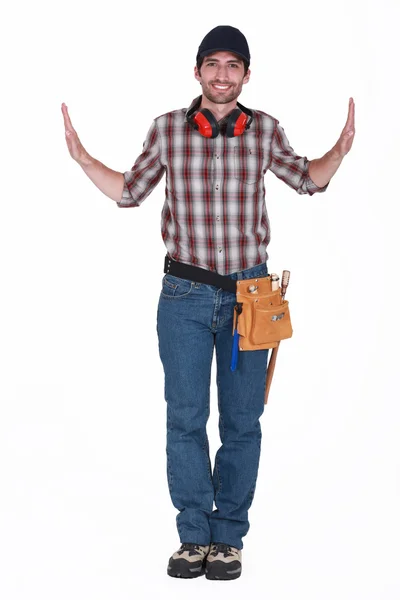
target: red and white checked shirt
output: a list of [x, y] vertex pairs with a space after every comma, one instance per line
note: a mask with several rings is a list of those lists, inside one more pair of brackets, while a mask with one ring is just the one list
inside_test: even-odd
[[[270, 225], [265, 202], [264, 176], [268, 169], [298, 193], [312, 195], [326, 190], [330, 182], [321, 188], [314, 184], [308, 173], [308, 159], [295, 153], [277, 119], [259, 110], [253, 110], [253, 120], [249, 128], [241, 135], [230, 138], [220, 134], [215, 138], [205, 138], [186, 121], [186, 112], [201, 100], [201, 95], [193, 100], [190, 107], [168, 112], [154, 119], [141, 152], [130, 171], [123, 172], [125, 183], [121, 200], [116, 204], [120, 207], [139, 207], [166, 173], [165, 201], [161, 214], [161, 234], [170, 257], [175, 260], [216, 272], [223, 275], [243, 270], [268, 260], [266, 249], [270, 241]], [[218, 122], [220, 126], [226, 123], [228, 116]]]

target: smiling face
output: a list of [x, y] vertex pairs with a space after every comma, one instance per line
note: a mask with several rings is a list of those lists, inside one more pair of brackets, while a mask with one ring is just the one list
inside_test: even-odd
[[250, 70], [245, 74], [244, 62], [240, 57], [232, 53], [224, 51], [217, 51], [205, 57], [199, 71], [195, 66], [195, 77], [201, 84], [204, 96], [210, 101], [216, 104], [226, 104], [235, 100], [241, 93], [243, 84], [248, 83], [250, 76]]

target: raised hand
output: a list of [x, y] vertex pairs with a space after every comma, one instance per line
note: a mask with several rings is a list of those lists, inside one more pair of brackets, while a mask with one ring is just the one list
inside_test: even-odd
[[90, 164], [91, 158], [82, 145], [76, 132], [72, 125], [68, 112], [68, 108], [63, 102], [61, 108], [64, 117], [65, 135], [68, 148], [71, 157], [81, 165], [86, 165]]
[[342, 159], [350, 150], [354, 140], [355, 130], [355, 106], [353, 98], [350, 98], [349, 103], [348, 115], [346, 123], [344, 128], [339, 139], [334, 147]]

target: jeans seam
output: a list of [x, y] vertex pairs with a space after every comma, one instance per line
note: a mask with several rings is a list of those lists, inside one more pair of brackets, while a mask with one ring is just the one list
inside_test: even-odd
[[[222, 390], [220, 386], [220, 379], [218, 370], [217, 366], [217, 382], [218, 394], [217, 392], [218, 399], [218, 403], [219, 417], [221, 424], [222, 433], [221, 434], [221, 443], [223, 443], [225, 436], [225, 430], [223, 417], [221, 407], [221, 403], [220, 401], [222, 393]], [[215, 466], [218, 480], [219, 484], [218, 489], [215, 495], [216, 497], [222, 490], [222, 483], [220, 475], [220, 472], [218, 464], [218, 457], [216, 454], [215, 461]], [[216, 352], [217, 355], [217, 349]]]
[[210, 462], [209, 451], [207, 451], [207, 438], [206, 438], [203, 445], [203, 448], [202, 448], [206, 457], [207, 466], [208, 474], [209, 479], [212, 484], [212, 478], [211, 467]]
[[168, 449], [167, 451], [167, 465], [168, 479], [169, 489], [172, 496], [173, 491], [172, 490], [173, 475], [172, 477], [172, 475], [171, 464]]
[[[207, 417], [205, 427], [205, 437], [202, 449], [206, 455], [209, 479], [212, 484], [212, 476], [210, 460], [209, 452], [206, 451], [206, 446], [208, 441], [207, 432], [207, 422], [209, 417], [210, 411], [210, 393], [208, 393], [208, 398], [206, 408]], [[208, 371], [209, 374], [208, 387], [207, 389], [210, 390], [211, 378], [211, 373], [213, 356], [214, 352], [211, 353], [211, 359]]]

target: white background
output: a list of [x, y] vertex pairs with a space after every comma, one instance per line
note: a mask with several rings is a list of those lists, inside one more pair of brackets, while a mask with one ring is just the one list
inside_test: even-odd
[[[398, 113], [398, 2], [316, 1], [200, 3], [176, 2], [81, 2], [20, 2], [2, 10], [1, 183], [0, 249], [1, 253], [0, 594], [3, 599], [112, 600], [219, 596], [283, 599], [395, 600], [399, 599], [400, 473], [398, 350], [398, 143], [400, 131]], [[158, 352], [156, 315], [166, 250], [161, 237], [160, 217], [164, 199], [164, 178], [139, 209], [122, 209], [100, 192], [68, 154], [60, 103], [66, 102], [74, 126], [88, 153], [120, 173], [133, 167], [153, 117], [187, 105], [201, 90], [193, 74], [198, 45], [209, 30], [222, 23], [240, 27], [250, 43], [252, 76], [238, 100], [278, 118], [296, 152], [311, 159], [323, 156], [335, 144], [345, 124], [350, 96], [355, 99], [356, 131], [353, 146], [324, 194], [299, 195], [268, 171], [266, 200], [272, 231], [268, 265], [270, 272], [292, 271], [288, 292], [294, 335], [281, 345], [269, 399], [262, 419], [263, 441], [257, 489], [249, 514], [251, 529], [243, 541], [243, 575], [232, 583], [171, 579], [166, 572], [168, 558], [180, 545], [175, 523], [177, 512], [170, 500], [166, 478], [164, 375]], [[214, 361], [208, 431], [212, 464], [220, 443]]]

